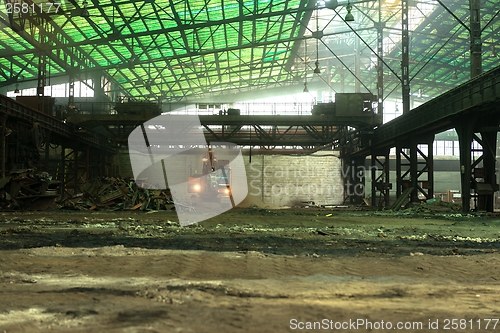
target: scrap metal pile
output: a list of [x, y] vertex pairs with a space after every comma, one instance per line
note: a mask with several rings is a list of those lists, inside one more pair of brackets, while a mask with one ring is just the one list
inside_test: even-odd
[[61, 208], [64, 209], [90, 210], [100, 209], [113, 210], [161, 210], [174, 209], [174, 204], [170, 190], [152, 190], [138, 186], [133, 180], [126, 179], [115, 177], [107, 177], [100, 179], [96, 179], [92, 181], [87, 181], [80, 184], [81, 193], [63, 201]]
[[51, 176], [46, 172], [37, 172], [33, 169], [12, 170], [9, 175], [0, 179], [0, 209], [9, 210], [27, 209], [32, 210], [36, 210], [57, 209], [56, 199], [59, 195], [59, 181], [53, 180]]

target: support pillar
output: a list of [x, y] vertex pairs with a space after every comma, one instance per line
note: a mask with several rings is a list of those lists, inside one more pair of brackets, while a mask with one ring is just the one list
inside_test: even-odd
[[[396, 197], [398, 198], [406, 192], [409, 198], [409, 201], [419, 203], [420, 201], [419, 194], [423, 195], [426, 200], [430, 199], [434, 197], [433, 156], [433, 147], [434, 135], [415, 140], [402, 141], [401, 139], [396, 147]], [[420, 146], [427, 146], [427, 154], [422, 150]], [[410, 187], [412, 192], [408, 192]]]
[[411, 191], [410, 196], [410, 202], [414, 203], [418, 203], [419, 202], [418, 195], [418, 169], [417, 165], [418, 161], [417, 152], [417, 145], [415, 142], [411, 142], [410, 147], [410, 185], [413, 190]]
[[360, 157], [354, 157], [350, 156], [343, 159], [343, 167], [344, 195], [344, 203], [348, 203], [352, 205], [358, 205], [362, 203], [365, 196], [365, 168], [365, 162], [366, 158], [364, 156]]
[[410, 185], [409, 177], [410, 169], [410, 158], [406, 150], [406, 146], [405, 148], [400, 142], [396, 147], [396, 198], [399, 198], [402, 194]]
[[1, 162], [0, 160], [1, 166], [1, 174], [2, 178], [6, 176], [6, 150], [7, 146], [6, 141], [6, 134], [7, 136], [6, 125], [8, 115], [5, 114], [1, 116], [1, 145]]
[[390, 193], [390, 189], [392, 189], [392, 185], [389, 181], [389, 149], [384, 149], [380, 151], [372, 152], [371, 161], [371, 166], [372, 196], [371, 200], [373, 206], [384, 208], [389, 206]]
[[383, 111], [384, 89], [384, 66], [383, 55], [384, 51], [383, 44], [383, 31], [385, 24], [382, 19], [382, 0], [379, 0], [379, 9], [378, 14], [379, 18], [376, 26], [377, 28], [377, 55], [378, 53], [377, 62], [377, 102], [378, 100], [377, 112], [383, 120]]
[[480, 4], [481, 0], [469, 0], [470, 6], [470, 61], [471, 79], [478, 75], [482, 74], [482, 52], [481, 29]]
[[87, 147], [85, 151], [85, 176], [84, 180], [90, 180], [92, 177], [90, 169], [90, 157], [91, 151], [89, 147]]
[[64, 144], [61, 144], [61, 154], [59, 175], [60, 185], [60, 192], [61, 200], [64, 199], [65, 194], [66, 180], [66, 159], [65, 148]]
[[470, 210], [472, 170], [471, 151], [471, 147], [475, 125], [477, 118], [470, 117], [467, 119], [462, 119], [456, 129], [459, 138], [460, 158], [461, 191], [462, 205], [462, 211], [467, 214]]
[[[37, 96], [43, 98], [46, 84], [47, 56], [46, 57], [45, 53], [41, 52], [38, 59], [38, 66], [37, 87]], [[43, 112], [45, 110], [39, 109], [39, 111]]]
[[[416, 170], [416, 202], [420, 202], [419, 197], [418, 199], [419, 194], [423, 195], [426, 200], [430, 199], [434, 197], [434, 180], [433, 173], [434, 169], [433, 158], [433, 149], [434, 135], [427, 138], [422, 138], [413, 144], [415, 150], [417, 154], [417, 161], [414, 167]], [[420, 148], [425, 145], [427, 148], [427, 154]]]
[[361, 71], [360, 58], [361, 57], [360, 50], [360, 41], [358, 36], [356, 36], [355, 39], [355, 74], [356, 78], [355, 83], [355, 93], [359, 93], [361, 92], [360, 81], [361, 77], [360, 73]]
[[403, 114], [407, 114], [410, 110], [410, 89], [409, 66], [409, 15], [409, 0], [402, 0], [402, 59], [401, 63], [402, 69], [401, 79], [402, 87], [402, 92]]
[[496, 160], [496, 146], [497, 132], [480, 132], [482, 141], [481, 143], [483, 148], [483, 166], [482, 175], [483, 180], [482, 184], [478, 183], [476, 184], [478, 195], [478, 206], [479, 210], [483, 210], [489, 212], [494, 212], [494, 203], [495, 197], [494, 192], [499, 190], [496, 180], [495, 168]]
[[69, 73], [69, 77], [68, 88], [69, 86], [68, 95], [68, 109], [72, 110], [75, 106], [74, 97], [75, 99], [74, 92], [74, 84], [75, 78], [74, 73], [74, 69], [70, 69]]
[[45, 156], [44, 161], [45, 167], [45, 171], [49, 171], [50, 165], [50, 136], [51, 132], [48, 130], [46, 130], [45, 133], [44, 137], [45, 143]]
[[74, 190], [73, 194], [74, 194], [78, 193], [79, 189], [79, 144], [76, 144], [73, 154], [74, 158], [73, 163], [74, 161], [74, 169], [73, 192]]

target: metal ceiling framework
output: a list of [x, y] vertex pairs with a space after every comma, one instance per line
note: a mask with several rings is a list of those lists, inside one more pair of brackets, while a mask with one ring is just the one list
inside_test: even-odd
[[[63, 0], [57, 13], [44, 7], [35, 13], [8, 14], [5, 6], [0, 14], [0, 87], [18, 82], [38, 82], [39, 62], [43, 57], [47, 79], [72, 76], [76, 81], [103, 76], [111, 88], [106, 93], [142, 100], [182, 101], [191, 98], [224, 99], [224, 95], [255, 91], [255, 97], [271, 88], [280, 87], [284, 95], [307, 80], [311, 89], [335, 92], [369, 91], [375, 94], [383, 90], [383, 99], [398, 99], [401, 95], [402, 26], [401, 0], [374, 0], [352, 1], [355, 22], [344, 22], [345, 9], [343, 1], [334, 9], [327, 8], [328, 2], [305, 0], [266, 0], [238, 1], [210, 0], [157, 2], [153, 0], [120, 1], [116, 0], [91, 0], [86, 4], [72, 0]], [[409, 4], [409, 75], [412, 96], [422, 101], [435, 97], [469, 79], [470, 63], [469, 2], [460, 0], [411, 0]], [[482, 34], [483, 67], [485, 71], [500, 65], [500, 24], [497, 0], [482, 0], [480, 14]], [[42, 0], [19, 0], [35, 9], [48, 3]], [[320, 62], [320, 74], [313, 73], [315, 60]], [[377, 86], [383, 78], [382, 90]]]
[[82, 17], [83, 6], [71, 0], [62, 4], [59, 13], [46, 13], [6, 15], [5, 8], [0, 16], [0, 23], [5, 24], [0, 33], [0, 65], [4, 82], [9, 83], [24, 80], [36, 79], [39, 54], [49, 57], [48, 72], [52, 78], [72, 72], [76, 76], [87, 78], [92, 71], [101, 74], [114, 84], [114, 88], [126, 96], [142, 99], [157, 100], [161, 98], [181, 99], [186, 96], [253, 86], [265, 86], [285, 81], [288, 74], [282, 70], [301, 29], [307, 16], [307, 0], [283, 1], [174, 1], [159, 3], [150, 0], [142, 1], [93, 1], [86, 6], [89, 15]]
[[[304, 37], [307, 42], [308, 53], [304, 54], [305, 46], [301, 49], [295, 63], [300, 80], [305, 81], [304, 76], [307, 75], [307, 82], [318, 90], [338, 92], [354, 92], [354, 88], [377, 94], [379, 78], [377, 74], [378, 67], [383, 63], [383, 99], [401, 100], [402, 78], [402, 2], [409, 2], [409, 64], [410, 94], [414, 100], [422, 103], [443, 93], [470, 79], [470, 50], [471, 46], [469, 1], [449, 0], [405, 0], [377, 0], [373, 1], [351, 1], [355, 22], [344, 22], [345, 9], [340, 5], [333, 10], [327, 8], [319, 2]], [[500, 21], [498, 1], [480, 0], [480, 12], [483, 72], [500, 65]], [[315, 45], [318, 35], [320, 39], [318, 58], [322, 74], [313, 74], [314, 64], [317, 56]], [[319, 29], [316, 28], [315, 16], [319, 18]], [[379, 38], [382, 43], [382, 53], [379, 43]]]

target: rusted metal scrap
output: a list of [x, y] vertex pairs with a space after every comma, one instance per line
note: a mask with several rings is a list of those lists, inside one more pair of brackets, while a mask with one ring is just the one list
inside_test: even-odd
[[108, 177], [97, 179], [90, 181], [86, 181], [80, 184], [80, 189], [84, 194], [79, 197], [66, 200], [62, 208], [66, 208], [71, 207], [75, 209], [86, 210], [104, 209], [113, 210], [161, 210], [174, 209], [174, 204], [170, 190], [152, 190], [138, 186], [133, 180], [116, 177]]
[[45, 210], [57, 208], [56, 199], [59, 195], [58, 189], [60, 182], [52, 179], [51, 175], [46, 172], [38, 172], [34, 169], [22, 169], [20, 170], [12, 170], [9, 175], [0, 179], [0, 209], [13, 210]]

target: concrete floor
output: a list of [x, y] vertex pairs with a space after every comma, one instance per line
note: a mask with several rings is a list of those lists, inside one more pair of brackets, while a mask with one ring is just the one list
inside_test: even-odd
[[351, 332], [388, 331], [433, 332], [443, 331], [468, 332], [495, 331], [500, 315], [500, 235], [500, 215], [464, 216], [453, 213], [414, 213], [407, 211], [396, 213], [307, 209], [279, 210], [249, 208], [233, 210], [216, 218], [188, 227], [180, 227], [173, 212], [134, 213], [130, 212], [70, 212], [2, 213], [0, 227], [0, 332], [293, 332], [334, 331]]

